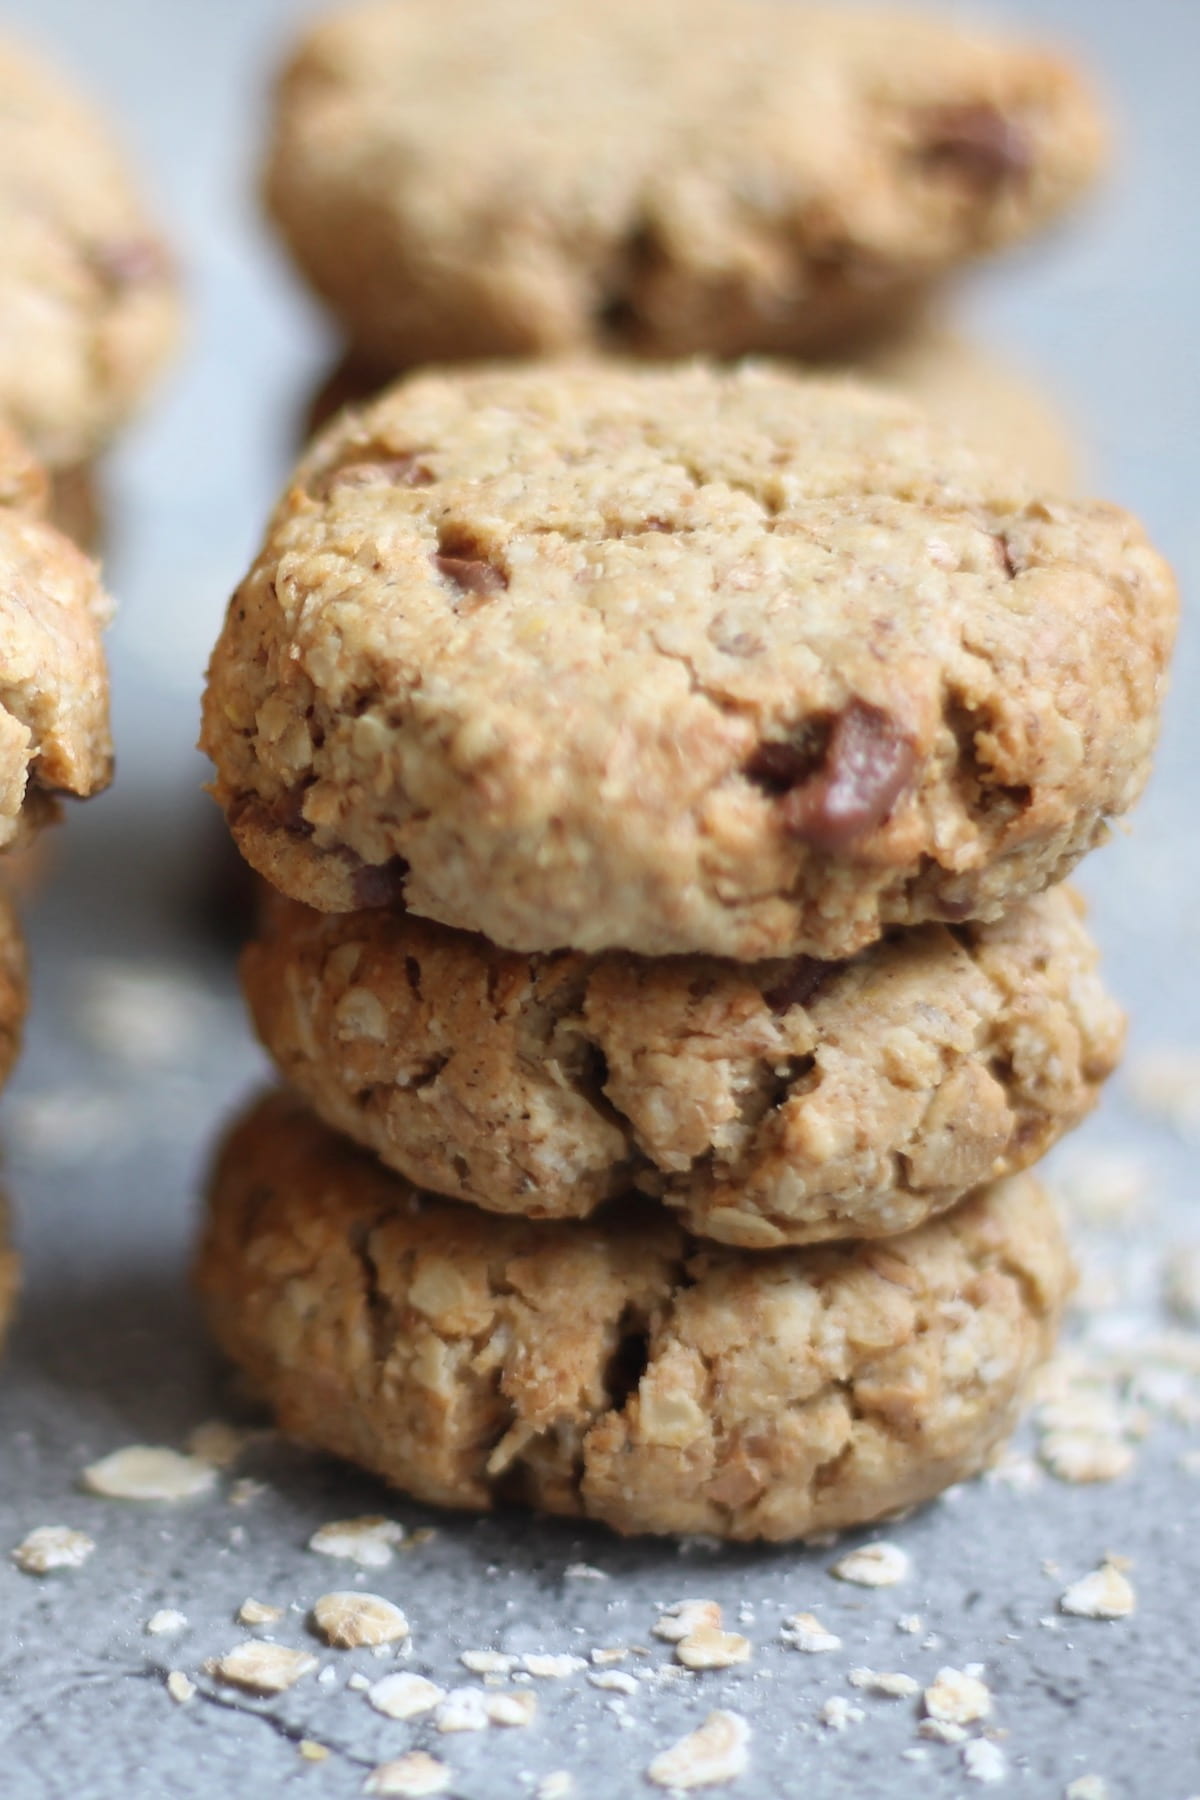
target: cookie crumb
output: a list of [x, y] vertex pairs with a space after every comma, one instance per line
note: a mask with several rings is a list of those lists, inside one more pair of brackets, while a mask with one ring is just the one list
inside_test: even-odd
[[141, 1502], [176, 1502], [200, 1497], [211, 1492], [217, 1482], [217, 1471], [211, 1464], [167, 1448], [133, 1445], [114, 1452], [85, 1468], [82, 1473], [82, 1484], [87, 1491], [103, 1497]]
[[675, 1644], [675, 1653], [678, 1661], [686, 1667], [695, 1670], [723, 1669], [748, 1661], [751, 1653], [750, 1641], [741, 1634], [727, 1632], [713, 1626], [701, 1625]]
[[242, 1603], [236, 1615], [237, 1622], [248, 1627], [253, 1627], [273, 1624], [283, 1617], [284, 1608], [260, 1601], [253, 1597], [247, 1597]]
[[151, 1635], [165, 1635], [177, 1633], [186, 1629], [189, 1622], [183, 1613], [175, 1609], [159, 1609], [146, 1620], [144, 1630]]
[[484, 1693], [477, 1688], [461, 1687], [450, 1691], [436, 1709], [435, 1722], [438, 1730], [444, 1734], [485, 1730], [490, 1722]]
[[190, 1455], [221, 1470], [232, 1467], [253, 1438], [254, 1433], [233, 1426], [225, 1421], [214, 1419], [203, 1422], [191, 1432], [186, 1441]]
[[451, 1770], [423, 1751], [413, 1751], [393, 1761], [380, 1765], [372, 1771], [364, 1785], [364, 1792], [373, 1795], [398, 1797], [402, 1800], [422, 1800], [445, 1792], [451, 1783]]
[[173, 1670], [167, 1674], [165, 1686], [170, 1696], [178, 1705], [185, 1705], [192, 1700], [197, 1690], [195, 1685], [183, 1671]]
[[469, 1650], [461, 1653], [459, 1660], [471, 1672], [483, 1675], [495, 1674], [504, 1675], [510, 1673], [517, 1665], [519, 1659], [513, 1655], [489, 1649], [490, 1650]]
[[538, 1704], [537, 1696], [532, 1690], [524, 1689], [486, 1696], [485, 1705], [488, 1719], [492, 1724], [508, 1727], [522, 1727], [530, 1725], [536, 1715]]
[[1097, 1569], [1069, 1586], [1060, 1597], [1059, 1606], [1062, 1612], [1073, 1616], [1096, 1619], [1113, 1620], [1127, 1617], [1135, 1611], [1136, 1595], [1127, 1577], [1110, 1562], [1106, 1562]]
[[654, 1636], [671, 1643], [679, 1643], [700, 1628], [718, 1629], [722, 1622], [722, 1610], [718, 1602], [702, 1599], [690, 1599], [675, 1603], [665, 1608], [652, 1629]]
[[961, 1744], [969, 1735], [964, 1727], [956, 1723], [930, 1718], [923, 1718], [918, 1725], [918, 1734], [923, 1738], [949, 1745]]
[[588, 1674], [589, 1684], [598, 1689], [632, 1695], [638, 1691], [639, 1684], [636, 1677], [619, 1670], [595, 1671]]
[[962, 1759], [965, 1773], [968, 1778], [981, 1783], [992, 1784], [1004, 1781], [1009, 1773], [1005, 1756], [998, 1746], [986, 1739], [976, 1739], [963, 1746]]
[[237, 1646], [223, 1657], [210, 1661], [206, 1666], [208, 1672], [223, 1681], [251, 1692], [265, 1695], [285, 1692], [318, 1667], [317, 1659], [309, 1653], [252, 1638]]
[[879, 1588], [898, 1584], [909, 1576], [911, 1568], [910, 1558], [904, 1550], [891, 1542], [881, 1541], [851, 1551], [830, 1567], [830, 1573], [840, 1580], [864, 1587]]
[[727, 1710], [718, 1710], [710, 1714], [702, 1726], [653, 1759], [646, 1771], [648, 1780], [661, 1787], [685, 1791], [723, 1784], [742, 1774], [748, 1765], [749, 1728], [743, 1716]]
[[818, 1716], [822, 1725], [835, 1732], [844, 1732], [850, 1723], [860, 1722], [866, 1717], [862, 1709], [853, 1705], [845, 1696], [833, 1695], [821, 1707]]
[[924, 1622], [921, 1615], [913, 1613], [900, 1615], [896, 1622], [896, 1629], [908, 1635], [917, 1635], [923, 1630]]
[[390, 1563], [395, 1548], [404, 1541], [404, 1528], [396, 1521], [377, 1515], [367, 1515], [357, 1518], [331, 1522], [319, 1528], [309, 1539], [308, 1548], [316, 1553], [337, 1559], [348, 1560], [367, 1568], [381, 1568]]
[[587, 1666], [584, 1659], [576, 1655], [527, 1653], [519, 1657], [520, 1665], [527, 1673], [538, 1679], [565, 1679]]
[[1039, 1457], [1047, 1469], [1059, 1480], [1074, 1484], [1104, 1483], [1115, 1480], [1129, 1472], [1135, 1462], [1135, 1453], [1131, 1446], [1115, 1435], [1083, 1431], [1057, 1431], [1046, 1434], [1039, 1443]]
[[868, 1691], [892, 1698], [910, 1698], [920, 1691], [920, 1684], [910, 1675], [903, 1673], [880, 1672], [867, 1667], [860, 1666], [850, 1670], [847, 1679], [851, 1685], [861, 1690]]
[[992, 1709], [991, 1693], [985, 1683], [971, 1670], [961, 1670], [944, 1666], [938, 1673], [934, 1682], [924, 1691], [924, 1704], [928, 1717], [937, 1722], [963, 1726], [989, 1717]]
[[326, 1594], [318, 1598], [311, 1611], [314, 1622], [331, 1647], [346, 1649], [392, 1644], [408, 1638], [410, 1630], [405, 1614], [390, 1601], [378, 1595], [348, 1591], [339, 1591]]
[[56, 1570], [81, 1568], [96, 1550], [95, 1541], [85, 1533], [66, 1526], [44, 1526], [33, 1529], [11, 1552], [11, 1559], [18, 1568], [28, 1574], [43, 1575]]
[[[368, 1702], [374, 1710], [391, 1718], [401, 1720], [411, 1718], [432, 1710], [446, 1698], [446, 1690], [431, 1680], [412, 1672], [397, 1672], [369, 1685], [361, 1678]], [[349, 1685], [357, 1687], [361, 1684], [352, 1676]]]
[[302, 1759], [311, 1763], [321, 1763], [329, 1758], [330, 1752], [327, 1747], [311, 1739], [304, 1738], [299, 1741], [297, 1748]]
[[797, 1613], [784, 1620], [781, 1626], [781, 1636], [793, 1648], [811, 1655], [836, 1651], [842, 1648], [842, 1639], [825, 1629], [817, 1617], [810, 1613]]

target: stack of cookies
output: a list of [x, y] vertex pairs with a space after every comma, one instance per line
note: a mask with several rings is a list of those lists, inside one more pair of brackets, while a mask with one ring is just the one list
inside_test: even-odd
[[[24, 50], [0, 44], [0, 1081], [7, 1079], [16, 1056], [25, 1005], [25, 951], [9, 895], [30, 891], [39, 872], [40, 828], [57, 814], [59, 795], [86, 797], [105, 788], [111, 774], [107, 671], [101, 637], [111, 609], [94, 566], [75, 546], [93, 541], [98, 525], [91, 464], [142, 399], [177, 336], [179, 303], [171, 267], [105, 125], [60, 77]], [[18, 1271], [0, 1206], [0, 1332], [8, 1321]]]
[[257, 1103], [219, 1156], [197, 1276], [216, 1335], [300, 1439], [351, 1458], [426, 1500], [474, 1508], [511, 1498], [629, 1530], [782, 1539], [860, 1522], [921, 1500], [983, 1465], [1010, 1430], [1031, 1373], [1049, 1349], [1071, 1276], [1058, 1221], [1028, 1167], [1088, 1110], [1119, 1052], [1121, 1027], [1065, 876], [1136, 798], [1148, 771], [1176, 612], [1171, 575], [1119, 508], [1047, 497], [895, 396], [775, 369], [556, 361], [417, 375], [330, 427], [299, 466], [229, 614], [210, 669], [203, 738], [237, 845], [277, 892], [243, 967], [255, 1023], [291, 1089]]

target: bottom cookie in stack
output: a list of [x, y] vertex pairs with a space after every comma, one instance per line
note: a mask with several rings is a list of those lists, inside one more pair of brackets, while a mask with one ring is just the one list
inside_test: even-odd
[[500, 1218], [420, 1191], [326, 1129], [288, 1093], [264, 1097], [231, 1130], [217, 1161], [196, 1279], [216, 1337], [301, 1442], [352, 1459], [426, 1502], [482, 1510], [506, 1500], [603, 1522], [623, 1533], [706, 1532], [736, 1540], [785, 1540], [862, 1523], [920, 1502], [985, 1466], [1014, 1426], [1030, 1377], [1049, 1352], [1073, 1276], [1061, 1229], [1045, 1192], [1027, 1175], [993, 1183], [921, 1228], [887, 1240], [751, 1253], [699, 1243], [650, 1202], [635, 1196], [585, 1223]]

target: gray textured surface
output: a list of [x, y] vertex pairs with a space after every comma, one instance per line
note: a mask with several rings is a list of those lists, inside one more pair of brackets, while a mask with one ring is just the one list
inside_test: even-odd
[[[37, 1581], [0, 1560], [0, 1793], [8, 1800], [176, 1800], [230, 1793], [353, 1795], [374, 1763], [421, 1744], [451, 1763], [462, 1800], [532, 1794], [545, 1771], [570, 1768], [587, 1800], [641, 1791], [646, 1760], [719, 1704], [742, 1711], [753, 1726], [752, 1769], [731, 1792], [758, 1796], [949, 1796], [973, 1793], [956, 1748], [929, 1744], [921, 1762], [913, 1703], [860, 1698], [866, 1717], [838, 1736], [818, 1724], [818, 1709], [856, 1663], [929, 1677], [944, 1663], [985, 1662], [1010, 1770], [1004, 1793], [1052, 1797], [1083, 1772], [1102, 1774], [1113, 1797], [1185, 1800], [1200, 1789], [1197, 1483], [1177, 1461], [1197, 1433], [1155, 1408], [1132, 1474], [1103, 1487], [973, 1485], [892, 1530], [914, 1559], [907, 1585], [870, 1594], [829, 1579], [830, 1551], [751, 1553], [615, 1541], [535, 1521], [434, 1519], [351, 1473], [276, 1445], [254, 1451], [240, 1470], [270, 1485], [243, 1509], [219, 1496], [178, 1508], [130, 1508], [77, 1491], [84, 1462], [134, 1440], [175, 1444], [228, 1400], [187, 1299], [184, 1271], [200, 1173], [217, 1122], [262, 1068], [234, 1001], [227, 957], [197, 934], [190, 912], [210, 838], [192, 740], [203, 656], [286, 462], [294, 421], [329, 349], [256, 227], [247, 179], [262, 81], [283, 31], [305, 10], [284, 0], [8, 0], [1, 11], [83, 71], [121, 114], [152, 173], [190, 269], [195, 313], [190, 358], [142, 431], [112, 465], [110, 578], [123, 607], [113, 638], [121, 780], [111, 797], [74, 818], [32, 922], [37, 1001], [25, 1062], [0, 1115], [28, 1275], [24, 1306], [0, 1379], [0, 1554], [40, 1523], [76, 1523], [99, 1545], [84, 1569]], [[992, 8], [1080, 42], [1125, 112], [1123, 164], [1104, 201], [1049, 253], [990, 274], [965, 303], [986, 333], [1050, 373], [1089, 443], [1094, 485], [1142, 511], [1190, 589], [1200, 555], [1193, 496], [1200, 478], [1200, 275], [1194, 198], [1200, 10], [1184, 0], [1014, 0]], [[316, 1524], [365, 1510], [437, 1529], [366, 1583], [402, 1602], [414, 1626], [411, 1666], [453, 1686], [461, 1648], [572, 1650], [615, 1641], [654, 1645], [635, 1670], [667, 1663], [670, 1649], [648, 1636], [656, 1604], [699, 1593], [750, 1611], [754, 1660], [742, 1671], [643, 1683], [619, 1713], [582, 1677], [540, 1685], [540, 1719], [531, 1729], [454, 1737], [378, 1718], [346, 1683], [351, 1670], [386, 1671], [368, 1652], [324, 1653], [334, 1683], [306, 1682], [274, 1705], [232, 1697], [209, 1684], [182, 1709], [163, 1690], [166, 1667], [190, 1671], [243, 1636], [232, 1616], [246, 1594], [294, 1606], [276, 1635], [305, 1644], [304, 1607], [351, 1572], [304, 1549]], [[1159, 776], [1135, 823], [1086, 872], [1114, 983], [1134, 1013], [1133, 1050], [1200, 1044], [1200, 837], [1194, 830], [1197, 639], [1186, 630]], [[1135, 1110], [1120, 1086], [1087, 1135], [1094, 1151], [1137, 1152], [1152, 1180], [1136, 1224], [1096, 1237], [1090, 1249], [1129, 1292], [1100, 1330], [1150, 1320], [1162, 1256], [1193, 1237], [1194, 1149]], [[1110, 1550], [1132, 1557], [1139, 1611], [1121, 1623], [1055, 1620], [1057, 1594]], [[813, 1610], [844, 1638], [844, 1652], [809, 1659], [779, 1645], [780, 1616]], [[144, 1619], [168, 1604], [189, 1616], [179, 1639], [147, 1638]], [[115, 1020], [130, 970], [152, 978], [125, 1030]], [[308, 1766], [295, 1747], [304, 1735], [331, 1747], [329, 1761]], [[606, 1573], [602, 1582], [564, 1576], [580, 1557]], [[922, 1634], [896, 1630], [906, 1612], [922, 1614]]]

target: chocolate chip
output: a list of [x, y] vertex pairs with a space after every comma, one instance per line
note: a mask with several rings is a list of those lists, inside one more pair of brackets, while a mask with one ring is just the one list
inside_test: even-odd
[[1018, 565], [1014, 559], [1011, 546], [1007, 538], [1002, 533], [997, 533], [992, 535], [1001, 566], [1010, 578], [1015, 578], [1018, 572]]
[[393, 857], [388, 862], [378, 865], [365, 864], [355, 871], [352, 880], [354, 905], [359, 911], [393, 905], [402, 899], [404, 882], [409, 872], [409, 864], [402, 857]]
[[992, 104], [982, 103], [934, 107], [921, 116], [921, 159], [926, 165], [960, 174], [979, 187], [993, 187], [1030, 175], [1033, 164], [1033, 146], [1027, 128]]
[[415, 452], [397, 455], [365, 449], [357, 451], [353, 459], [321, 471], [309, 483], [306, 490], [314, 500], [325, 501], [336, 488], [378, 486], [401, 487], [423, 487], [432, 484], [436, 478], [428, 467], [420, 460], [421, 452]]
[[764, 991], [763, 1000], [773, 1013], [781, 1016], [793, 1007], [806, 1005], [825, 983], [837, 965], [802, 956], [795, 960], [780, 983]]
[[505, 590], [508, 585], [507, 577], [501, 569], [481, 557], [465, 557], [436, 553], [432, 559], [438, 571], [442, 575], [463, 593], [482, 597], [486, 597]]
[[809, 723], [800, 739], [784, 741], [767, 741], [760, 743], [742, 771], [746, 777], [772, 798], [781, 798], [819, 772], [823, 764], [829, 740], [828, 725]]
[[[915, 748], [887, 712], [857, 699], [849, 703], [832, 722], [820, 767], [800, 764], [798, 779], [778, 795], [778, 819], [784, 831], [819, 850], [836, 853], [847, 849], [882, 823], [909, 781], [916, 762]], [[787, 766], [786, 755], [773, 758], [776, 778], [781, 778]], [[766, 751], [786, 752], [793, 747], [762, 745], [756, 759], [760, 764]]]
[[88, 259], [98, 276], [109, 286], [118, 290], [164, 279], [169, 272], [170, 264], [164, 248], [153, 238], [130, 238], [109, 241], [93, 245], [88, 252]]

